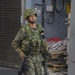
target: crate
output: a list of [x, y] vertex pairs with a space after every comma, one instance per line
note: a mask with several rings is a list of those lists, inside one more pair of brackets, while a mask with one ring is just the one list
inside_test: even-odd
[[59, 52], [51, 52], [50, 54], [53, 60], [54, 59], [58, 59], [60, 55], [65, 55], [66, 57], [67, 53], [66, 51], [61, 51]]
[[61, 71], [62, 70], [67, 69], [67, 65], [61, 65], [57, 64], [47, 63], [47, 65], [50, 70], [57, 71]]

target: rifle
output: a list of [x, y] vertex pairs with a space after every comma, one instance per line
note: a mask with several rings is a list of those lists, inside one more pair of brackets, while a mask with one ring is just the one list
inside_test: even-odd
[[47, 66], [46, 61], [46, 56], [47, 52], [46, 51], [43, 55], [44, 58], [43, 65], [45, 73], [45, 75], [49, 75]]
[[26, 53], [26, 57], [24, 57], [20, 68], [17, 75], [22, 75], [22, 73], [25, 73], [28, 67], [27, 60], [29, 54], [32, 49], [31, 44], [32, 44], [30, 39], [30, 43], [28, 47], [29, 49], [30, 50]]
[[[47, 50], [44, 51], [46, 52], [42, 53], [42, 54], [44, 58], [44, 61], [42, 63], [44, 68], [45, 74], [45, 75], [49, 75], [46, 62], [46, 57], [47, 51], [46, 53]], [[44, 31], [42, 29], [40, 32], [41, 44], [42, 44], [42, 41], [46, 38], [44, 34]], [[42, 46], [43, 45], [41, 45], [41, 46]]]
[[26, 69], [27, 71], [27, 66], [28, 68], [27, 63], [26, 61], [25, 63], [26, 59], [24, 56], [21, 66], [21, 68], [19, 70], [17, 75], [22, 75], [22, 72], [23, 74]]

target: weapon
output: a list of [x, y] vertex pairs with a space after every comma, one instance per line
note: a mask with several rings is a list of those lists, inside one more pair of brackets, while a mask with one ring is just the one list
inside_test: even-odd
[[[46, 61], [46, 53], [47, 55], [46, 49], [44, 53], [42, 53], [42, 54], [44, 58], [44, 61], [42, 63], [44, 68], [45, 74], [45, 75], [49, 75], [47, 66]], [[42, 43], [42, 39], [43, 40], [46, 38], [44, 34], [44, 31], [42, 29], [40, 32], [41, 39], [41, 43]]]
[[31, 41], [30, 39], [30, 44], [28, 46], [29, 49], [26, 54], [26, 57], [24, 57], [20, 68], [17, 75], [22, 75], [22, 73], [25, 73], [28, 68], [28, 63], [27, 65], [28, 61], [27, 63], [28, 59], [28, 56], [30, 52], [32, 49], [31, 45]]
[[22, 62], [19, 72], [18, 70], [18, 75], [23, 75], [21, 74], [25, 72], [23, 71], [26, 71], [28, 67], [26, 58], [24, 57]]
[[43, 63], [42, 63], [44, 68], [45, 74], [45, 75], [49, 75], [47, 66], [46, 61], [46, 56], [47, 52], [46, 51], [43, 55], [44, 59]]

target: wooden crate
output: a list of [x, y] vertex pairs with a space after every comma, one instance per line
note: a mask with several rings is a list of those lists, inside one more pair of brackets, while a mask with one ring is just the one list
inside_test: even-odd
[[50, 54], [52, 58], [52, 59], [56, 59], [61, 55], [67, 55], [67, 52], [65, 51], [62, 51], [58, 52], [51, 52]]
[[47, 65], [50, 70], [57, 71], [61, 71], [62, 70], [67, 69], [67, 65], [61, 65], [49, 63]]

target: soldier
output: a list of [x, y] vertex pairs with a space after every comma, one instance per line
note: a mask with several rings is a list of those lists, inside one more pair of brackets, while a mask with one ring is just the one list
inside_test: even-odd
[[[25, 15], [24, 13], [25, 21], [26, 19], [28, 23], [21, 28], [18, 32], [15, 38], [12, 43], [13, 48], [18, 52], [19, 52], [20, 56], [22, 59], [23, 61], [23, 57], [27, 57], [26, 59], [27, 61], [27, 65], [28, 65], [27, 69], [24, 74], [25, 75], [42, 75], [42, 69], [41, 65], [42, 67], [41, 63], [44, 59], [42, 55], [45, 51], [46, 49], [46, 40], [44, 38], [44, 34], [42, 33], [44, 30], [42, 26], [40, 24], [36, 23], [37, 16], [37, 12], [35, 12], [35, 10], [31, 8], [25, 10]], [[26, 55], [28, 51], [30, 51], [28, 55], [29, 56], [26, 56]], [[32, 47], [29, 47], [30, 46]]]

